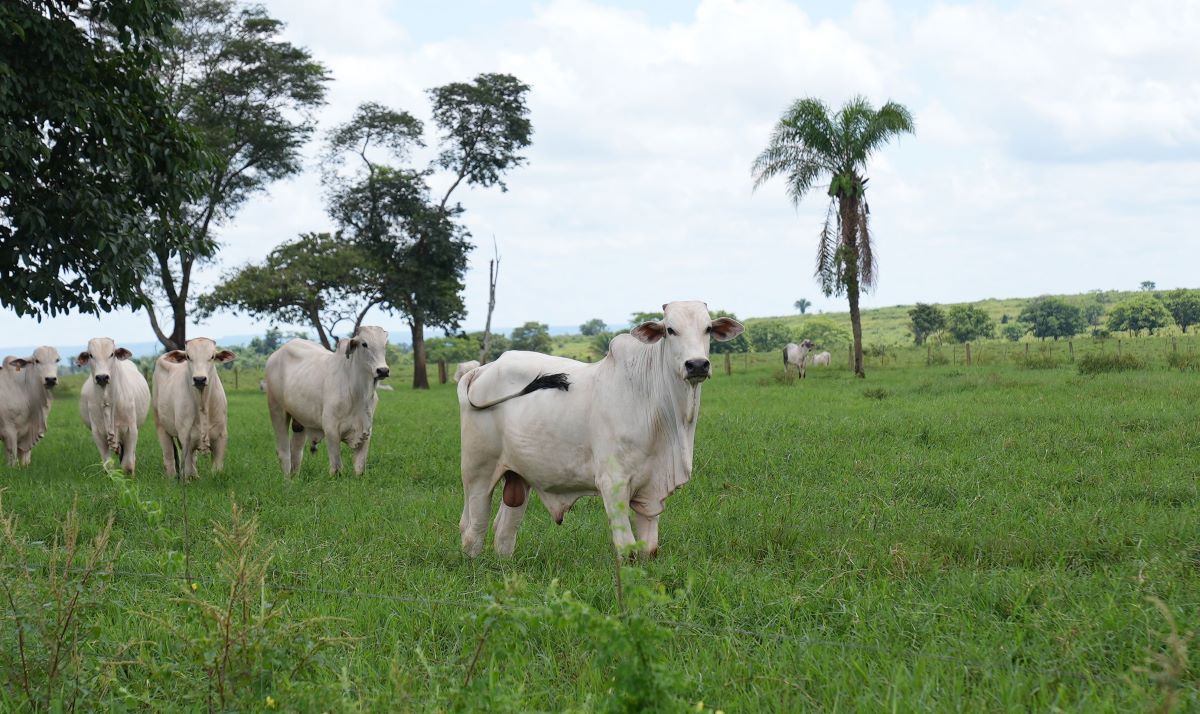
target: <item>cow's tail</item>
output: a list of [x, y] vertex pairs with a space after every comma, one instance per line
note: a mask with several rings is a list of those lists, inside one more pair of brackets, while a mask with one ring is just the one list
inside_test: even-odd
[[492, 407], [512, 399], [545, 389], [556, 389], [564, 391], [569, 391], [570, 382], [566, 373], [555, 373], [553, 374], [541, 374], [534, 379], [520, 391], [480, 405], [476, 404], [470, 400], [469, 393], [470, 384], [467, 388], [467, 402], [473, 409], [482, 410]]

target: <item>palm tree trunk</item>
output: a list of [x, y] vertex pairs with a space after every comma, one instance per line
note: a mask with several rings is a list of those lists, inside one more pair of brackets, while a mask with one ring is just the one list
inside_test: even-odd
[[844, 276], [852, 326], [854, 353], [854, 369], [856, 377], [865, 378], [863, 355], [861, 320], [859, 302], [860, 295], [859, 278], [859, 255], [857, 239], [858, 222], [857, 221], [859, 196], [851, 195], [839, 195], [839, 205], [842, 248], [844, 255], [845, 272]]

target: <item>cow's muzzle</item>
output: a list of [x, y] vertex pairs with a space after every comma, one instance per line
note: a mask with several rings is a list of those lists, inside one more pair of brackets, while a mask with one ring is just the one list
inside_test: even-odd
[[390, 368], [386, 367], [378, 367], [375, 371], [377, 380], [382, 379], [389, 377], [390, 373]]
[[106, 387], [109, 383], [110, 379], [110, 375], [104, 374], [94, 376], [94, 381], [98, 386], [102, 387]]
[[711, 374], [711, 362], [707, 359], [691, 359], [684, 362], [686, 379], [691, 382], [702, 381], [708, 378]]
[[193, 386], [199, 389], [204, 389], [208, 384], [208, 377], [199, 376], [201, 377], [193, 377]]
[[58, 381], [57, 377], [48, 377], [44, 379], [44, 385], [49, 388], [55, 387]]

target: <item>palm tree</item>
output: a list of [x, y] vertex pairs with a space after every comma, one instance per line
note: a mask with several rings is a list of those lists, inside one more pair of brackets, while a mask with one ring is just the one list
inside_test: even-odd
[[806, 310], [812, 305], [811, 301], [804, 298], [802, 298], [794, 302], [795, 309], [799, 311], [801, 315], [806, 314]]
[[893, 137], [915, 131], [911, 113], [902, 105], [889, 101], [877, 110], [862, 96], [850, 100], [834, 115], [823, 101], [812, 98], [799, 99], [786, 111], [776, 126], [768, 145], [755, 160], [752, 168], [755, 189], [778, 174], [786, 177], [788, 194], [797, 205], [820, 178], [830, 176], [828, 194], [831, 199], [819, 239], [815, 274], [826, 296], [845, 293], [849, 302], [854, 342], [856, 376], [865, 377], [859, 305], [860, 289], [874, 287], [876, 273], [868, 223], [869, 208], [865, 198], [867, 179], [864, 175], [867, 162], [872, 153]]

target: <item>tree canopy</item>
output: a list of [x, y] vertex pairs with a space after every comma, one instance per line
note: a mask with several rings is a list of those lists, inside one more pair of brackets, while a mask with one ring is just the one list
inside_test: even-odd
[[1108, 330], [1115, 331], [1126, 330], [1135, 335], [1144, 330], [1153, 335], [1156, 330], [1170, 326], [1173, 320], [1171, 313], [1159, 299], [1149, 294], [1141, 294], [1116, 305], [1109, 311]]
[[908, 311], [910, 319], [910, 329], [916, 345], [924, 344], [928, 338], [942, 331], [946, 324], [946, 315], [939, 306], [930, 304], [917, 303], [914, 307]]
[[949, 308], [945, 315], [946, 331], [954, 341], [961, 343], [969, 342], [984, 338], [992, 338], [995, 333], [995, 323], [985, 311], [975, 305], [957, 305]]
[[1190, 289], [1177, 289], [1166, 293], [1162, 300], [1165, 306], [1182, 332], [1186, 333], [1189, 326], [1200, 323], [1200, 290]]
[[607, 327], [605, 321], [599, 318], [593, 318], [580, 326], [580, 335], [591, 337], [606, 331]]
[[96, 313], [135, 303], [149, 254], [159, 238], [144, 230], [148, 217], [156, 217], [164, 227], [178, 224], [183, 203], [197, 191], [195, 176], [208, 163], [195, 137], [178, 120], [159, 78], [161, 63], [159, 47], [181, 14], [175, 0], [8, 0], [0, 4], [0, 152], [0, 305], [28, 316], [54, 315], [68, 310]]
[[[182, 0], [183, 16], [162, 43], [163, 64], [158, 71], [180, 120], [193, 130], [211, 159], [201, 176], [202, 192], [188, 204], [181, 226], [161, 220], [152, 223], [154, 268], [145, 282], [142, 301], [156, 336], [167, 348], [180, 349], [186, 340], [192, 273], [197, 264], [212, 259], [219, 247], [213, 231], [232, 217], [250, 197], [265, 190], [270, 183], [302, 170], [301, 150], [315, 129], [315, 110], [324, 103], [328, 72], [305, 50], [282, 39], [284, 25], [258, 5], [245, 5], [235, 0]], [[154, 303], [164, 303], [168, 314], [161, 322]]]
[[553, 345], [549, 332], [548, 325], [536, 322], [526, 322], [525, 324], [513, 330], [511, 338], [512, 349], [545, 353], [550, 353]]
[[1058, 297], [1046, 296], [1031, 300], [1018, 316], [1018, 321], [1026, 325], [1031, 333], [1038, 338], [1049, 337], [1055, 339], [1072, 337], [1085, 329], [1086, 321], [1080, 308]]
[[328, 349], [335, 349], [339, 325], [343, 325], [347, 335], [355, 331], [368, 310], [382, 299], [380, 275], [364, 251], [352, 243], [326, 233], [309, 233], [273, 249], [262, 263], [249, 265], [227, 272], [222, 281], [197, 300], [197, 316], [203, 318], [218, 310], [241, 313], [283, 324], [306, 324], [312, 327], [320, 342]]

